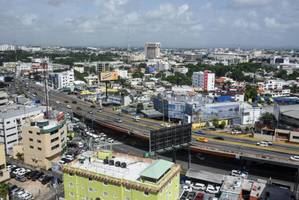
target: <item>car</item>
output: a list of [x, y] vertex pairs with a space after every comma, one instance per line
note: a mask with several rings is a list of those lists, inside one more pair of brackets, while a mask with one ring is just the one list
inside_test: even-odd
[[31, 193], [27, 193], [24, 195], [22, 195], [22, 198], [25, 200], [29, 200], [33, 198], [33, 195]]
[[102, 109], [100, 108], [99, 107], [98, 112], [102, 112]]
[[50, 182], [53, 177], [51, 176], [46, 176], [42, 181], [41, 183], [44, 185]]
[[18, 175], [14, 178], [18, 181], [23, 182], [27, 181], [27, 178], [24, 176], [20, 176]]
[[56, 104], [60, 104], [60, 101], [56, 101]]
[[189, 185], [184, 185], [183, 188], [183, 190], [188, 192], [192, 192], [192, 187]]
[[214, 139], [219, 140], [224, 140], [224, 138], [220, 136], [216, 136], [215, 138], [214, 136]]
[[299, 155], [292, 155], [294, 156], [290, 156], [290, 160], [299, 162]]
[[91, 111], [87, 112], [90, 114], [93, 114], [93, 112]]
[[18, 192], [23, 191], [25, 190], [22, 188], [16, 187], [18, 188], [16, 188], [12, 190], [11, 189], [11, 194], [14, 195], [16, 195]]
[[21, 196], [25, 193], [24, 189], [19, 191], [16, 193], [16, 195], [17, 197], [21, 198]]
[[58, 163], [62, 165], [66, 164], [66, 162], [65, 161], [61, 159], [61, 160], [58, 161]]
[[119, 123], [122, 123], [122, 120], [119, 118], [118, 117], [115, 121]]
[[90, 105], [90, 108], [95, 108], [97, 106], [93, 105]]
[[268, 147], [268, 143], [264, 141], [259, 141], [261, 142], [257, 142], [256, 145], [263, 147]]
[[16, 168], [16, 165], [7, 165], [7, 169], [10, 173], [12, 169], [12, 168]]
[[237, 135], [242, 133], [242, 132], [238, 130], [234, 130], [230, 133], [233, 135]]
[[72, 101], [73, 104], [77, 104], [77, 101]]
[[80, 108], [78, 105], [77, 110], [82, 110], [81, 107]]
[[69, 109], [73, 108], [68, 104], [66, 107]]
[[113, 143], [114, 141], [114, 139], [110, 138], [106, 141], [109, 143]]
[[196, 183], [191, 187], [195, 190], [200, 190], [205, 191], [206, 189], [206, 188], [205, 184], [201, 183]]
[[44, 173], [43, 172], [39, 172], [35, 174], [31, 179], [33, 181], [35, 181], [39, 179], [41, 175], [42, 176]]
[[205, 133], [201, 131], [196, 131], [193, 133], [200, 135], [205, 135]]
[[188, 191], [183, 191], [181, 197], [186, 198], [188, 195]]
[[37, 171], [33, 171], [29, 173], [26, 177], [28, 179], [32, 179], [32, 177], [33, 177], [39, 172]]
[[45, 174], [41, 176], [40, 176], [38, 180], [41, 182], [46, 176]]
[[66, 101], [63, 102], [68, 103], [70, 102], [66, 100]]
[[221, 186], [218, 186], [214, 187], [214, 186], [209, 184], [207, 187], [206, 192], [213, 194], [215, 194], [219, 193], [220, 187]]

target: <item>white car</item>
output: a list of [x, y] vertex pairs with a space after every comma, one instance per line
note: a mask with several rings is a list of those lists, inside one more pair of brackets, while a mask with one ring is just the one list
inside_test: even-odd
[[10, 173], [11, 171], [11, 169], [16, 167], [16, 165], [7, 165], [7, 169]]
[[190, 192], [192, 192], [192, 187], [188, 185], [184, 185], [183, 188], [183, 190]]
[[206, 191], [207, 192], [212, 194], [216, 194], [219, 193], [220, 187], [220, 186], [213, 187], [215, 186], [212, 185], [208, 185]]
[[294, 156], [290, 156], [290, 160], [295, 161], [299, 161], [299, 156], [297, 155], [292, 155]]
[[205, 191], [206, 189], [206, 185], [202, 183], [196, 183], [191, 187], [195, 190], [200, 190]]
[[260, 142], [255, 143], [259, 146], [266, 147], [270, 146], [268, 144], [268, 142], [262, 141]]
[[114, 141], [115, 140], [111, 138], [106, 141], [109, 143], [113, 143]]
[[187, 185], [191, 185], [191, 181], [189, 180], [185, 180], [185, 184]]

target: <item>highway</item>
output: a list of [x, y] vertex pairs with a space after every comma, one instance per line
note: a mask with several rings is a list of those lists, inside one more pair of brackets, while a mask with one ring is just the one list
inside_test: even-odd
[[[264, 162], [272, 162], [273, 164], [290, 166], [297, 168], [299, 167], [299, 162], [290, 160], [290, 156], [295, 154], [297, 151], [299, 155], [299, 148], [295, 146], [290, 147], [283, 145], [275, 144], [271, 147], [267, 148], [268, 147], [262, 148], [256, 145], [256, 141], [249, 140], [245, 140], [241, 138], [234, 138], [226, 136], [223, 136], [224, 140], [213, 139], [213, 137], [220, 135], [212, 135], [205, 134], [211, 140], [207, 143], [197, 142], [196, 140], [192, 140], [191, 145], [191, 150], [195, 152], [201, 152], [208, 153], [220, 156], [240, 159], [255, 159]], [[83, 101], [79, 98], [73, 97], [64, 93], [51, 90], [49, 91], [50, 101], [50, 106], [57, 107], [71, 105], [72, 109], [69, 111], [90, 120], [91, 120], [100, 125], [107, 128], [148, 140], [150, 131], [162, 128], [160, 121], [141, 118], [137, 123], [130, 115], [122, 114], [120, 115], [108, 108], [103, 108], [102, 112], [99, 112], [97, 108], [91, 108], [91, 103]], [[31, 83], [28, 88], [30, 90], [23, 89], [24, 84], [19, 84], [23, 90], [24, 93], [35, 93], [42, 100], [44, 97], [43, 86]], [[116, 122], [119, 117], [122, 121], [122, 123]], [[60, 101], [59, 105], [57, 105], [56, 101]], [[76, 100], [75, 104], [71, 103]]]

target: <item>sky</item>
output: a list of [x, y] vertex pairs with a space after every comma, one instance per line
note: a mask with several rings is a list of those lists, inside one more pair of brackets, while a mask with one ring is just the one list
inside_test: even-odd
[[0, 0], [0, 43], [7, 43], [31, 45], [89, 46], [142, 47], [146, 41], [154, 41], [161, 42], [162, 47], [180, 47], [187, 48], [220, 47], [261, 48], [299, 48], [299, 0]]

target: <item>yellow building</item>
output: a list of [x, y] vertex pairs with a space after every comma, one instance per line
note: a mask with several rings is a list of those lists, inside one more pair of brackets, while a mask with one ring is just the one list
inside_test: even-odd
[[164, 160], [153, 160], [151, 159], [132, 156], [126, 154], [103, 152], [85, 152], [79, 159], [63, 166], [65, 199], [68, 200], [79, 200], [83, 199], [106, 200], [175, 200], [179, 198], [180, 166], [171, 162]]
[[0, 183], [9, 179], [10, 177], [9, 173], [6, 167], [6, 161], [5, 148], [3, 143], [0, 143]]
[[58, 113], [56, 118], [48, 119], [44, 119], [43, 116], [38, 116], [34, 118], [31, 118], [29, 122], [25, 124], [22, 130], [24, 157], [24, 163], [37, 167], [47, 169], [51, 168], [52, 162], [58, 160], [59, 157], [66, 144], [67, 128], [63, 113]]

